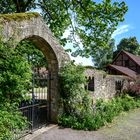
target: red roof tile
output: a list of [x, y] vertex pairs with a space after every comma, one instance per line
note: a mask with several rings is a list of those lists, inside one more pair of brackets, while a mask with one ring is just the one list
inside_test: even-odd
[[108, 65], [109, 68], [112, 68], [127, 76], [132, 77], [130, 78], [136, 79], [137, 77], [137, 73], [134, 71], [126, 67], [119, 66], [115, 65]]

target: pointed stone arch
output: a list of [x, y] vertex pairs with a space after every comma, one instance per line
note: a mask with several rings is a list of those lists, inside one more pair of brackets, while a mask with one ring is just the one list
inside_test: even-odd
[[49, 78], [49, 98], [50, 118], [52, 122], [56, 122], [59, 108], [58, 109], [59, 92], [58, 73], [60, 69], [63, 65], [65, 62], [70, 60], [68, 55], [61, 46], [43, 20], [41, 16], [36, 13], [24, 13], [20, 14], [14, 14], [8, 15], [8, 14], [0, 16], [0, 24], [2, 27], [2, 35], [5, 41], [9, 40], [11, 38], [18, 44], [21, 40], [27, 39], [33, 41], [37, 47], [38, 48], [42, 51], [46, 58], [48, 62]]

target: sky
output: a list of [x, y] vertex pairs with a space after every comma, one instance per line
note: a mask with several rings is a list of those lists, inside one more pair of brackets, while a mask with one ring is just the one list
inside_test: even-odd
[[[113, 33], [112, 37], [116, 40], [115, 41], [116, 46], [120, 41], [123, 38], [127, 38], [135, 36], [140, 44], [140, 0], [124, 0], [128, 7], [128, 11], [125, 15], [125, 20], [121, 23], [118, 25], [117, 30]], [[72, 60], [76, 60], [75, 61], [78, 65], [79, 63], [83, 65], [94, 65], [91, 59], [92, 58], [84, 58], [77, 56], [79, 57], [71, 57]], [[67, 44], [67, 49], [70, 45], [71, 44]], [[116, 1], [120, 2], [123, 0], [117, 0]]]
[[[128, 12], [126, 13], [124, 22], [120, 23], [120, 25], [118, 27], [116, 33], [117, 31], [116, 35], [115, 32], [113, 37], [115, 38], [116, 42], [117, 45], [122, 38], [126, 38], [134, 36], [136, 36], [137, 39], [140, 44], [140, 0], [124, 0], [128, 7]], [[120, 1], [122, 0], [117, 0]]]

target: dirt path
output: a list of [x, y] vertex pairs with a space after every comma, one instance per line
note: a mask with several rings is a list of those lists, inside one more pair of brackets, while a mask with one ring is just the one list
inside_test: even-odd
[[111, 124], [97, 131], [79, 131], [66, 128], [65, 129], [61, 129], [58, 127], [45, 132], [32, 140], [140, 140], [140, 109], [136, 109], [128, 113], [124, 113], [115, 119], [115, 121]]

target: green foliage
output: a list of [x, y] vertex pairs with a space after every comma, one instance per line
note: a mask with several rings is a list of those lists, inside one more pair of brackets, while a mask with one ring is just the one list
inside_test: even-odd
[[[113, 2], [110, 0], [102, 0], [101, 2], [97, 2], [94, 0], [38, 0], [37, 1], [33, 0], [6, 0], [8, 1], [1, 0], [0, 5], [1, 13], [6, 13], [25, 12], [31, 10], [36, 10], [37, 8], [40, 9], [41, 13], [46, 21], [49, 27], [53, 32], [56, 37], [62, 41], [60, 42], [64, 45], [67, 41], [72, 41], [74, 45], [75, 48], [76, 46], [76, 51], [73, 55], [92, 56], [97, 50], [102, 48], [106, 48], [109, 41], [113, 32], [114, 32], [118, 23], [124, 20], [124, 15], [127, 11], [127, 7], [125, 3], [123, 2], [117, 2], [117, 0]], [[67, 38], [63, 38], [63, 33], [69, 28], [70, 30], [70, 36]], [[83, 49], [79, 48], [79, 42], [76, 41], [76, 40], [77, 35], [80, 39], [80, 41], [83, 45]]]
[[[113, 2], [110, 0], [103, 0], [103, 1], [99, 3], [95, 3], [97, 2], [90, 0], [91, 1], [82, 0], [84, 1], [78, 3], [81, 5], [77, 5], [74, 9], [75, 10], [77, 14], [76, 18], [77, 24], [76, 28], [76, 32], [80, 38], [83, 45], [83, 49], [77, 49], [76, 54], [77, 55], [78, 54], [86, 56], [94, 56], [95, 53], [98, 52], [97, 53], [104, 48], [105, 48], [109, 49], [108, 45], [111, 38], [112, 33], [114, 32], [118, 23], [124, 20], [124, 18], [123, 17], [127, 10], [127, 7], [124, 2]], [[77, 1], [74, 3], [77, 4]]]
[[65, 127], [68, 127], [76, 129], [92, 130], [96, 130], [105, 125], [108, 123], [112, 122], [113, 118], [123, 111], [128, 111], [131, 109], [135, 108], [140, 107], [140, 99], [131, 97], [128, 95], [124, 93], [120, 96], [116, 97], [111, 100], [107, 101], [103, 101], [102, 99], [97, 100], [95, 104], [93, 106], [92, 100], [90, 96], [85, 90], [83, 85], [85, 84], [85, 77], [83, 73], [84, 71], [83, 67], [79, 66], [80, 65], [76, 66], [74, 64], [70, 63], [71, 64], [66, 64], [62, 69], [60, 74], [61, 88], [61, 104], [63, 108], [63, 113], [62, 111], [58, 119], [59, 124]]
[[96, 67], [100, 69], [105, 69], [105, 68], [108, 64], [112, 63], [113, 59], [113, 50], [115, 47], [115, 40], [113, 39], [112, 38], [109, 42], [108, 47], [104, 47], [100, 48], [93, 54], [92, 55], [93, 61]]
[[85, 85], [86, 81], [85, 77], [83, 73], [84, 72], [84, 68], [81, 66], [80, 65], [76, 66], [72, 63], [68, 63], [70, 64], [66, 64], [62, 69], [60, 74], [61, 90], [61, 101], [63, 108], [63, 112], [64, 113], [60, 114], [59, 121], [60, 124], [64, 124], [64, 126], [72, 127], [75, 128], [79, 128], [84, 127], [82, 123], [84, 119], [85, 121], [87, 121], [89, 115], [90, 117], [92, 113], [92, 100], [91, 98], [85, 90], [84, 87], [84, 83]]
[[30, 10], [32, 9], [30, 8], [35, 8], [35, 0], [21, 0], [23, 1], [19, 0], [8, 0], [4, 1], [6, 0], [1, 0], [0, 5], [1, 13], [11, 13], [15, 12], [19, 13], [20, 12], [24, 12]]
[[84, 68], [81, 66], [80, 65], [76, 66], [72, 63], [68, 64], [66, 64], [61, 70], [60, 76], [61, 78], [60, 83], [61, 81], [61, 96], [63, 100], [64, 110], [65, 113], [68, 114], [74, 115], [74, 114], [79, 116], [79, 118], [82, 112], [83, 114], [83, 111], [87, 111], [91, 108], [89, 108], [89, 104], [91, 104], [91, 100], [84, 88], [84, 83], [85, 85], [86, 81], [85, 77], [83, 73], [84, 72]]
[[114, 59], [118, 53], [122, 50], [124, 50], [128, 52], [136, 55], [140, 55], [140, 45], [137, 40], [136, 37], [132, 37], [128, 38], [123, 38], [117, 46], [117, 49], [114, 53]]
[[20, 55], [24, 57], [28, 62], [30, 64], [32, 68], [40, 68], [45, 67], [47, 68], [48, 66], [47, 61], [43, 53], [38, 49], [37, 49], [36, 45], [32, 42], [28, 40], [24, 40], [20, 42], [16, 48], [16, 52]]
[[13, 102], [17, 101], [19, 102], [24, 98], [28, 88], [30, 84], [31, 74], [31, 70], [29, 65], [25, 58], [21, 56], [17, 53], [15, 52], [13, 47], [10, 46], [10, 44], [1, 42], [0, 45], [0, 88], [0, 103], [3, 102]]
[[19, 103], [24, 99], [26, 99], [26, 94], [30, 85], [31, 75], [31, 71], [30, 66], [24, 57], [21, 56], [17, 53], [12, 45], [12, 43], [8, 42], [4, 42], [0, 39], [0, 139], [3, 140], [11, 140], [16, 132], [25, 128], [27, 124], [27, 121], [18, 110]]
[[6, 103], [2, 105], [0, 105], [0, 140], [12, 140], [13, 137], [16, 132], [23, 130], [26, 128], [28, 123], [27, 122], [26, 118], [22, 116], [21, 112], [19, 112], [17, 107], [16, 106], [11, 104]]
[[126, 94], [127, 95], [123, 95], [119, 97], [117, 97], [107, 102], [105, 102], [102, 100], [97, 101], [96, 106], [96, 111], [95, 116], [97, 112], [98, 115], [99, 113], [101, 117], [103, 122], [105, 123], [110, 122], [112, 122], [113, 118], [118, 115], [119, 115], [120, 112], [125, 111], [130, 111], [128, 110], [133, 109], [139, 107], [140, 107], [140, 99], [136, 99]]
[[[115, 116], [118, 116], [121, 112], [126, 111], [130, 111], [128, 110], [140, 107], [140, 99], [136, 99], [127, 95], [123, 95], [123, 96], [115, 98], [111, 100], [106, 102], [102, 100], [98, 100], [97, 99], [96, 106], [93, 111], [93, 113], [83, 114], [85, 116], [80, 118], [80, 119], [75, 116], [68, 115], [64, 114], [59, 118], [59, 122], [62, 126], [67, 127], [69, 127], [77, 129], [92, 130], [96, 130], [105, 125], [108, 123], [111, 123]], [[85, 111], [84, 113], [86, 113]]]

